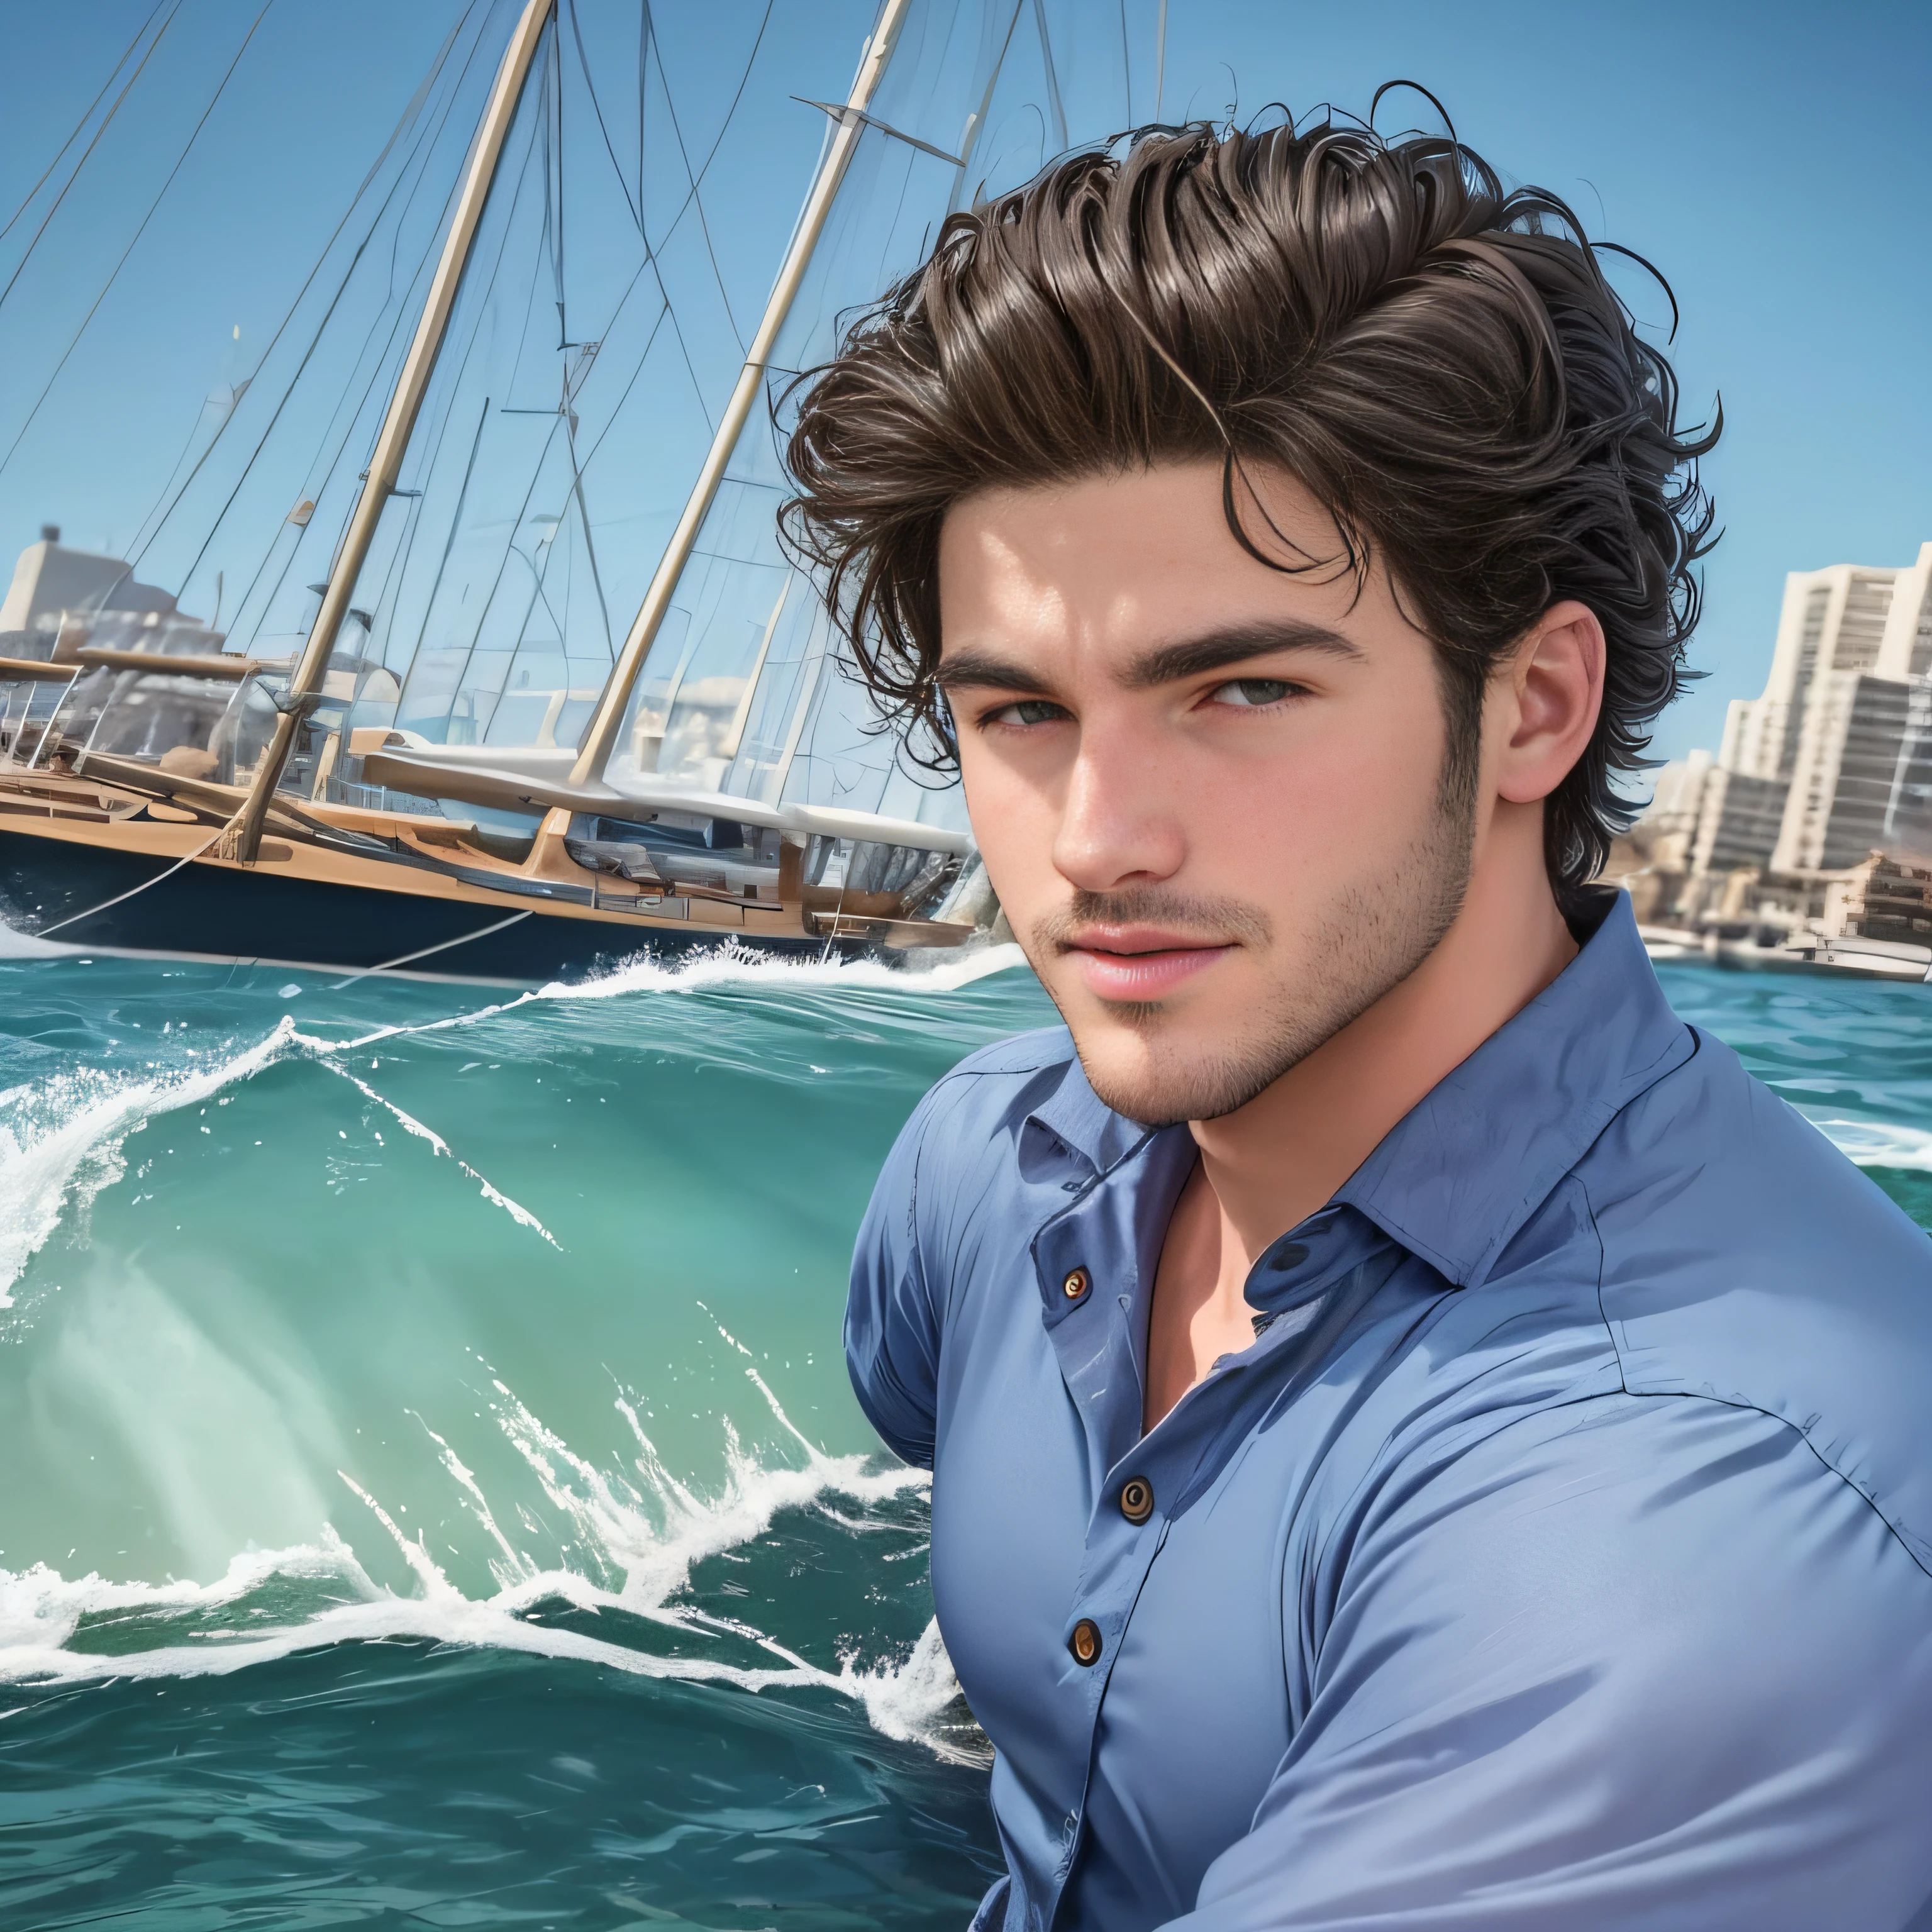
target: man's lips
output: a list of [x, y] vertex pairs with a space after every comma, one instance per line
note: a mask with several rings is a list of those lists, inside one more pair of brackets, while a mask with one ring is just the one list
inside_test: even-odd
[[1102, 1000], [1143, 1002], [1163, 998], [1187, 980], [1234, 952], [1234, 945], [1148, 926], [1090, 928], [1061, 942], [1062, 953], [1075, 961], [1088, 990]]

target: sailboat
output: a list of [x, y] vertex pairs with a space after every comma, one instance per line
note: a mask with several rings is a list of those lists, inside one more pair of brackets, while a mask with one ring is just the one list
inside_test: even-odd
[[[778, 548], [772, 514], [784, 488], [766, 412], [784, 381], [830, 352], [841, 315], [917, 258], [944, 214], [1067, 145], [1067, 94], [1043, 0], [883, 0], [844, 100], [800, 104], [825, 118], [824, 145], [768, 298], [670, 536], [600, 682], [510, 678], [523, 636], [479, 674], [480, 619], [465, 651], [436, 645], [428, 626], [445, 578], [440, 565], [406, 664], [376, 650], [373, 550], [388, 542], [388, 576], [407, 578], [422, 490], [400, 486], [437, 473], [418, 435], [464, 294], [482, 282], [478, 245], [513, 129], [556, 112], [567, 0], [523, 0], [470, 143], [416, 320], [304, 633], [272, 650], [260, 629], [242, 650], [120, 560], [68, 550], [51, 530], [22, 556], [0, 618], [0, 897], [10, 924], [96, 950], [524, 983], [580, 974], [633, 954], [728, 944], [814, 956], [870, 951], [908, 961], [986, 933], [998, 910], [953, 793], [924, 784], [867, 718], [814, 590]], [[598, 604], [604, 599], [574, 442], [577, 388], [599, 345], [568, 341], [562, 402], [548, 412], [569, 425], [571, 482]], [[1083, 63], [1119, 125], [1132, 100], [1124, 8], [1106, 8], [1106, 58]], [[286, 518], [297, 546], [319, 517], [317, 493]], [[1013, 141], [1018, 103], [1036, 134]], [[458, 391], [444, 369], [442, 422]]]

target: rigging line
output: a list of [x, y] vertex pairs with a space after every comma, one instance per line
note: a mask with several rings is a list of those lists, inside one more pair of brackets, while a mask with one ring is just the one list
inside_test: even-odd
[[[420, 156], [427, 166], [427, 156], [440, 136], [481, 44], [480, 33], [443, 107], [442, 119], [434, 129], [426, 128], [419, 134], [410, 152], [385, 195], [361, 241], [358, 243], [298, 363], [256, 444], [244, 461], [234, 485], [212, 524], [203, 544], [182, 580], [183, 589], [199, 565], [250, 474], [316, 352], [367, 252], [373, 246], [388, 210], [410, 178], [410, 169]], [[148, 536], [136, 561], [157, 540], [167, 519], [166, 516]], [[266, 569], [274, 547], [272, 542], [265, 554], [261, 569]], [[170, 505], [167, 516], [171, 517], [176, 505]], [[378, 308], [378, 321], [382, 309]], [[407, 200], [413, 201], [413, 191]]]
[[[653, 245], [645, 233], [646, 263], [667, 244], [689, 209], [702, 183], [724, 142], [742, 99], [771, 16], [772, 0], [769, 0], [746, 64], [716, 136], [698, 170], [694, 180], [692, 182], [660, 241]], [[643, 17], [648, 20], [648, 9]], [[619, 309], [622, 306], [620, 298]]]
[[[430, 410], [434, 426], [428, 437], [424, 454], [417, 472], [427, 488], [446, 440], [463, 382], [482, 333], [488, 304], [477, 304], [470, 320], [469, 334], [446, 381], [443, 373], [450, 368], [454, 343], [447, 342], [434, 377], [440, 414]], [[373, 608], [380, 613], [399, 566], [405, 574], [421, 525], [421, 513], [427, 496], [417, 496], [406, 529], [392, 554], [382, 590]], [[512, 235], [528, 175], [528, 146], [524, 165], [518, 172], [517, 188], [504, 219], [494, 260], [476, 286], [494, 287]], [[458, 501], [454, 510], [442, 561], [438, 567], [438, 581], [457, 530], [491, 399], [486, 396]], [[388, 630], [385, 630], [382, 662], [387, 663]], [[394, 612], [392, 608], [388, 622], [393, 626]], [[398, 599], [400, 604], [401, 584], [398, 583]]]
[[374, 966], [358, 970], [334, 983], [328, 990], [338, 990], [370, 975], [387, 972], [455, 946], [493, 934], [532, 916], [533, 909], [526, 909], [490, 926], [426, 947]]
[[[656, 253], [670, 239], [696, 196], [698, 190], [723, 144], [747, 86], [772, 11], [772, 0], [768, 2], [752, 48], [718, 132], [697, 172], [696, 181], [692, 182], [668, 226], [662, 240], [654, 247], [640, 224], [640, 231], [644, 239], [645, 256], [614, 306], [602, 333], [604, 338], [608, 338], [646, 267], [650, 268], [659, 290], [661, 302], [668, 309], [670, 298], [656, 262]], [[644, 37], [643, 22], [649, 18], [647, 8], [640, 15], [640, 84], [644, 47], [648, 44]], [[700, 410], [705, 413], [708, 428], [711, 421], [700, 392], [698, 398]], [[623, 394], [627, 397], [637, 378], [638, 370], [634, 370]], [[652, 338], [664, 319], [663, 309], [652, 328]], [[590, 455], [585, 458], [583, 466], [586, 471], [595, 451], [595, 445]], [[674, 333], [680, 334], [682, 350], [681, 329], [673, 317]], [[687, 349], [684, 352], [688, 370], [692, 367]], [[605, 431], [599, 433], [598, 442], [608, 432], [608, 422]], [[692, 380], [696, 382], [695, 372], [692, 370]], [[640, 122], [640, 163], [642, 136]]]
[[1043, 0], [1033, 0], [1033, 10], [1040, 46], [1050, 109], [1053, 118], [1057, 152], [1064, 153], [1069, 144], [1068, 125], [1060, 88]]
[[50, 163], [0, 231], [0, 239], [10, 232], [50, 178], [82, 131], [166, 2], [158, 1], [115, 64], [106, 78]]
[[161, 872], [111, 898], [38, 930], [34, 937], [44, 938], [69, 926], [86, 920], [158, 884], [212, 850], [223, 834], [219, 828], [206, 844], [190, 853]]
[[[522, 527], [557, 426], [554, 422], [538, 456], [537, 465], [516, 516], [510, 525], [510, 533], [488, 596], [483, 599], [476, 626], [465, 651], [464, 662], [452, 687], [453, 693], [460, 693], [473, 659], [484, 628], [502, 583], [517, 532]], [[422, 654], [418, 652], [403, 682], [403, 691], [397, 707], [399, 716], [409, 694], [409, 684]]]
[[[460, 358], [454, 362], [454, 374], [445, 382], [442, 372], [450, 367], [453, 345], [447, 343], [435, 380], [440, 395], [440, 410], [418, 473], [427, 484], [445, 442], [463, 382], [476, 349], [488, 314], [487, 304], [478, 304], [470, 319], [470, 332]], [[528, 160], [536, 137], [534, 128], [517, 176], [517, 187], [503, 221], [496, 254], [486, 274], [476, 285], [488, 289], [495, 285], [509, 241], [516, 230], [516, 219], [529, 174]], [[406, 531], [392, 557], [391, 575], [398, 560], [406, 570], [408, 555], [420, 528], [420, 510], [424, 499], [419, 496]], [[470, 472], [476, 460], [474, 443], [463, 487], [466, 493]], [[484, 418], [479, 422], [476, 440], [480, 442], [484, 423], [487, 419], [490, 399], [485, 397]], [[453, 544], [457, 524], [452, 521], [450, 542]], [[461, 497], [453, 516], [460, 518]], [[386, 577], [383, 596], [386, 596], [388, 577]], [[387, 642], [386, 632], [384, 660], [386, 664]]]
[[[447, 434], [463, 380], [481, 337], [483, 323], [488, 316], [487, 304], [477, 305], [469, 320], [470, 333], [460, 359], [456, 362], [454, 375], [445, 382], [442, 370], [449, 366], [449, 359], [454, 345], [448, 343], [435, 380], [440, 415], [431, 411], [436, 425], [429, 447], [427, 465], [432, 468]], [[502, 226], [495, 255], [487, 276], [483, 277], [480, 285], [485, 287], [493, 285], [500, 269], [509, 239], [515, 232], [517, 214], [521, 203], [522, 194], [528, 180], [530, 158], [538, 130], [534, 123], [517, 172], [518, 187]], [[386, 347], [371, 376], [369, 388], [365, 389], [363, 400], [350, 418], [334, 452], [321, 467], [325, 477], [333, 475], [344, 450], [366, 404], [369, 394], [389, 353]], [[390, 560], [392, 573], [399, 557], [406, 568], [406, 548], [412, 548], [420, 526], [420, 505], [424, 500], [419, 497], [404, 536], [400, 538]], [[271, 598], [279, 593], [294, 560], [292, 554], [285, 563]], [[383, 662], [387, 662], [387, 640], [386, 633]], [[328, 568], [332, 574], [335, 566], [333, 556]], [[394, 340], [394, 328], [392, 328], [391, 347]], [[453, 543], [455, 525], [452, 524], [451, 540]], [[456, 514], [460, 518], [461, 505], [460, 500]], [[473, 446], [470, 463], [473, 466], [475, 454]], [[480, 423], [477, 436], [480, 440], [482, 429]], [[424, 615], [426, 622], [429, 609], [426, 605]], [[322, 464], [320, 452], [316, 463]], [[422, 473], [428, 475], [427, 467]], [[410, 659], [413, 664], [414, 652]]]
[[[654, 251], [646, 236], [647, 254], [658, 251], [670, 242], [685, 215], [698, 197], [698, 191], [724, 142], [743, 95], [771, 16], [773, 0], [768, 1], [751, 50], [719, 130], [682, 201]], [[648, 21], [648, 8], [644, 16]], [[663, 71], [660, 58], [660, 75]]]
[[[565, 616], [560, 620], [548, 597], [544, 578], [556, 550], [554, 540], [546, 554], [543, 566], [540, 571], [530, 556], [512, 546], [512, 552], [532, 568], [535, 586], [532, 605], [540, 601], [557, 634], [557, 648], [565, 662], [566, 684], [568, 679], [569, 654], [566, 633], [568, 610], [569, 572], [566, 567]], [[527, 609], [524, 623], [511, 651], [511, 662], [506, 666], [505, 676], [514, 665], [514, 660], [530, 640], [522, 632], [527, 630], [528, 612]]]
[[[388, 604], [392, 588], [400, 589], [397, 581], [399, 571], [405, 571], [419, 524], [424, 500], [419, 493], [410, 500], [403, 526], [390, 552], [380, 586], [368, 606], [369, 624], [364, 628], [363, 649], [351, 654], [367, 658], [374, 651], [378, 626], [382, 628], [386, 646], [388, 628], [393, 624], [394, 608]], [[368, 569], [366, 560], [363, 572], [358, 574], [358, 582]]]
[[[429, 460], [433, 464], [446, 432], [462, 374], [467, 367], [470, 356], [473, 352], [480, 328], [481, 316], [472, 325], [470, 336], [455, 380], [448, 387], [448, 400], [439, 419]], [[334, 454], [329, 458], [326, 464], [322, 464], [320, 449], [310, 465], [309, 473], [313, 474], [318, 466], [321, 467], [326, 479], [332, 475], [340, 458], [342, 451], [353, 430], [356, 421], [359, 419], [362, 404], [358, 406], [336, 448]], [[292, 547], [283, 562], [281, 568], [263, 605], [264, 620], [267, 610], [280, 593], [290, 571], [293, 566], [299, 550], [301, 540], [298, 536], [296, 544]], [[239, 629], [241, 614], [266, 570], [273, 555], [274, 546], [272, 543], [244, 597], [242, 605], [238, 606], [236, 628]], [[490, 279], [494, 280], [496, 268], [500, 266], [502, 256], [514, 222], [515, 208], [513, 202], [509, 222], [506, 222], [503, 240], [500, 242], [496, 262], [492, 265]], [[419, 526], [419, 514], [422, 499], [418, 497], [407, 529], [406, 544], [412, 544], [416, 531]], [[364, 404], [367, 402], [369, 390], [364, 388]], [[326, 430], [323, 441], [326, 445], [329, 431]], [[397, 558], [392, 553], [392, 569]], [[388, 579], [385, 578], [385, 595]], [[375, 376], [372, 375], [370, 386], [374, 385]], [[329, 568], [332, 571], [334, 566], [332, 560]], [[386, 643], [384, 660], [386, 663]], [[263, 620], [257, 620], [258, 626]], [[334, 424], [332, 418], [331, 430]]]
[[[351, 218], [409, 126], [417, 118], [464, 24], [475, 11], [476, 0], [472, 0], [452, 27], [424, 78], [363, 179], [255, 364], [257, 373], [266, 367]], [[164, 511], [159, 498], [137, 527], [133, 554], [137, 562], [166, 523], [216, 448], [233, 418], [232, 411], [217, 428], [208, 446]], [[159, 512], [152, 535], [142, 540], [143, 533]], [[175, 478], [172, 472], [160, 494], [165, 500]], [[198, 421], [183, 452], [183, 459], [200, 428]]]
[[[541, 580], [537, 578], [532, 566], [533, 588], [522, 616], [517, 620], [514, 629], [517, 641], [512, 646], [506, 657], [491, 707], [489, 721], [484, 728], [486, 734], [494, 725], [494, 715], [508, 693], [508, 679], [521, 652], [532, 613], [542, 592]], [[513, 544], [511, 550], [529, 566], [530, 560], [514, 550]], [[565, 654], [566, 674], [568, 676], [568, 655]], [[550, 609], [545, 599], [547, 611]], [[563, 649], [560, 639], [560, 650]]]
[[[391, 206], [408, 180], [408, 165], [406, 162], [385, 196], [367, 233], [359, 243], [326, 310], [319, 322], [310, 344], [269, 420], [212, 524], [202, 546], [180, 581], [183, 591], [200, 564], [245, 484], [256, 462], [299, 384], [302, 377], [320, 345], [329, 324], [348, 290], [365, 254], [374, 245], [382, 221]], [[428, 160], [447, 123], [482, 42], [481, 32], [466, 59], [464, 72], [459, 77], [444, 106], [442, 118], [434, 131], [419, 139], [411, 159], [418, 153], [423, 156], [423, 167], [416, 178], [418, 188], [428, 166]], [[373, 339], [393, 292], [393, 266], [391, 272], [392, 289], [377, 311], [376, 320], [371, 325], [362, 350], [358, 354], [357, 365], [367, 352], [368, 340]], [[412, 188], [406, 200], [398, 222], [406, 218], [409, 206], [413, 202], [416, 190]], [[322, 443], [325, 446], [333, 428], [334, 418], [323, 432]], [[316, 473], [316, 464], [312, 462], [306, 474], [311, 476]], [[316, 457], [319, 462], [321, 452], [319, 447]], [[334, 458], [327, 467], [332, 470]], [[284, 574], [285, 578], [287, 566], [285, 563]], [[155, 538], [150, 537], [150, 546]], [[266, 556], [262, 568], [266, 567]], [[363, 399], [366, 404], [367, 391]]]
[[616, 652], [608, 603], [602, 582], [583, 485], [583, 475], [576, 456], [574, 428], [566, 412], [566, 421], [567, 452], [572, 472], [573, 485], [590, 566], [601, 616], [608, 652], [614, 666]]
[[[646, 232], [644, 236], [646, 256], [638, 274], [646, 266], [651, 267], [662, 305], [659, 317], [653, 322], [650, 339], [622, 394], [582, 466], [586, 470], [610, 429], [640, 374], [658, 330], [668, 317], [693, 387], [694, 395], [708, 428], [715, 432], [715, 424], [668, 289]], [[685, 198], [674, 215], [658, 248], [667, 244], [692, 204], [699, 201], [699, 188], [727, 136], [747, 86], [771, 17], [773, 0], [767, 0], [764, 13], [734, 94], [712, 142], [694, 176], [691, 174], [687, 156], [685, 165], [689, 184]], [[645, 88], [645, 56], [647, 47], [657, 44], [649, 0], [643, 0], [640, 38], [640, 208], [642, 206], [642, 165]], [[634, 275], [614, 310], [606, 334], [628, 300], [638, 278]], [[668, 109], [670, 106], [669, 87], [658, 48], [658, 68]], [[708, 251], [711, 245], [701, 203], [698, 204], [700, 220], [705, 234]], [[683, 152], [681, 134], [677, 131], [674, 110], [671, 110], [674, 134], [677, 132], [681, 154]], [[718, 273], [715, 252], [712, 256], [714, 274]], [[728, 296], [724, 301], [728, 316], [730, 308]], [[722, 277], [718, 278], [721, 294], [724, 294]], [[1015, 20], [1020, 0], [1015, 0]], [[1012, 28], [1010, 21], [1009, 40]]]
[[77, 164], [52, 203], [3, 289], [0, 289], [0, 304], [4, 304], [47, 228], [88, 161], [124, 102], [178, 14], [182, 0], [175, 0], [167, 18], [149, 44], [136, 67], [96, 130]]
[[660, 290], [664, 296], [666, 312], [693, 387], [694, 394], [706, 424], [707, 430], [714, 437], [717, 430], [680, 325], [660, 278]]
[[575, 0], [568, 0], [570, 22], [588, 96], [600, 132], [633, 221], [641, 237], [644, 226], [640, 203], [633, 202], [599, 104], [585, 50]]
[[638, 380], [640, 376], [658, 334], [670, 311], [668, 302], [662, 304], [659, 316], [656, 320], [630, 378], [591, 448], [583, 460], [581, 469], [587, 470], [618, 417]]
[[652, 23], [652, 40], [658, 56], [658, 70], [668, 112], [684, 169], [691, 186], [691, 200], [695, 203], [701, 232], [729, 324], [742, 356], [745, 353], [744, 339], [736, 320], [716, 253], [702, 200], [698, 192], [697, 177], [692, 169], [670, 91], [661, 47]]
[[1159, 0], [1156, 31], [1156, 55], [1154, 122], [1157, 124], [1160, 118], [1163, 95], [1168, 20], [1168, 0]]
[[[506, 386], [506, 394], [517, 394], [522, 360], [530, 340], [530, 322], [541, 278], [534, 270], [531, 275], [522, 323], [515, 339], [516, 352]], [[536, 242], [539, 263], [548, 248], [550, 232], [552, 202], [549, 176], [550, 152], [548, 134], [544, 133], [543, 219]], [[538, 134], [533, 134], [518, 177], [518, 200], [520, 199], [530, 153], [535, 152], [538, 133], [542, 134], [550, 106], [547, 91], [540, 95]], [[551, 56], [558, 45], [554, 37], [546, 45], [541, 83], [547, 88]]]
[[4, 472], [39, 412], [80, 340], [143, 234], [226, 89], [260, 26], [275, 0], [265, 0], [220, 82], [131, 240], [88, 311], [4, 457], [0, 457], [0, 472]]
[[[470, 454], [447, 531], [445, 544], [424, 605], [424, 630], [427, 629], [428, 618], [434, 610], [461, 524], [462, 516], [489, 416], [491, 398], [485, 395]], [[387, 640], [386, 637], [384, 662], [386, 666]]]
[[[325, 483], [346, 445], [394, 346], [405, 315], [421, 308], [410, 299], [429, 269], [435, 245], [431, 239], [431, 256], [416, 262], [399, 290], [398, 282], [401, 236], [429, 172], [427, 154], [392, 232], [385, 291], [352, 366], [342, 398], [330, 416], [317, 451], [327, 444], [355, 387], [356, 374], [382, 329], [384, 316], [390, 316], [388, 338], [378, 352], [368, 379], [348, 417], [346, 427], [324, 470]], [[460, 169], [448, 188], [434, 226], [435, 235], [445, 232], [462, 189]], [[480, 33], [465, 70], [466, 80], [482, 43]], [[341, 540], [339, 537], [328, 566], [332, 572]], [[453, 95], [446, 110], [444, 127], [455, 104]], [[397, 304], [392, 316], [389, 305]]]
[[694, 196], [719, 149], [743, 94], [771, 18], [773, 0], [768, 0], [744, 69], [718, 134], [700, 167], [691, 190]]
[[[162, 485], [160, 493], [138, 524], [129, 547], [129, 556], [137, 564], [147, 548], [142, 536], [189, 458], [189, 454], [202, 431], [202, 421], [214, 397], [205, 394], [196, 410], [190, 429], [175, 462]], [[227, 422], [232, 418], [236, 398], [231, 398], [230, 412], [217, 429], [208, 446], [211, 452]], [[194, 480], [194, 472], [191, 472], [182, 487], [184, 490]]]
[[[554, 267], [560, 352], [569, 346], [566, 319], [565, 269], [564, 148], [562, 104], [562, 53], [560, 26], [554, 10], [550, 24], [553, 56], [551, 76], [554, 87], [554, 115], [553, 124], [556, 155]], [[546, 147], [546, 175], [548, 172], [548, 150]]]

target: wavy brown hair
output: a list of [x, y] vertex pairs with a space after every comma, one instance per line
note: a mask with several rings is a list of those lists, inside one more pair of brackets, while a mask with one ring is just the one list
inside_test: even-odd
[[[1260, 561], [1287, 571], [1385, 570], [1406, 610], [1436, 644], [1448, 727], [1448, 790], [1468, 796], [1484, 691], [1496, 662], [1552, 604], [1574, 598], [1596, 612], [1609, 645], [1603, 711], [1588, 748], [1546, 806], [1546, 859], [1559, 900], [1570, 907], [1634, 813], [1612, 777], [1644, 768], [1649, 724], [1680, 689], [1700, 596], [1692, 565], [1711, 545], [1713, 512], [1695, 467], [1718, 433], [1680, 430], [1674, 372], [1642, 339], [1569, 208], [1540, 189], [1505, 190], [1492, 167], [1450, 136], [1382, 137], [1330, 119], [1300, 130], [1154, 129], [1056, 163], [1027, 186], [947, 220], [928, 258], [848, 330], [836, 359], [800, 379], [788, 454], [797, 491], [779, 514], [794, 557], [820, 572], [828, 604], [880, 708], [929, 768], [949, 767], [956, 750], [939, 687], [939, 532], [948, 508], [972, 491], [1118, 473], [1165, 460], [1220, 459], [1233, 533]], [[1246, 463], [1285, 468], [1329, 510], [1338, 533], [1334, 556], [1298, 558], [1257, 543], [1236, 513], [1235, 475]]]

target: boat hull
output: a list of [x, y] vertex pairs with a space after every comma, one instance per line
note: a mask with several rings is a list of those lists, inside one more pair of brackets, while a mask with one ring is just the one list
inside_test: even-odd
[[[197, 860], [178, 867], [172, 856], [0, 826], [0, 916], [17, 930], [112, 953], [280, 964], [297, 968], [362, 971], [383, 968], [416, 976], [520, 986], [580, 978], [645, 955], [676, 956], [729, 944], [734, 935], [701, 928], [685, 932], [624, 917], [506, 900], [499, 896], [451, 898]], [[869, 952], [860, 944], [760, 935], [754, 942], [759, 952], [809, 958]]]

